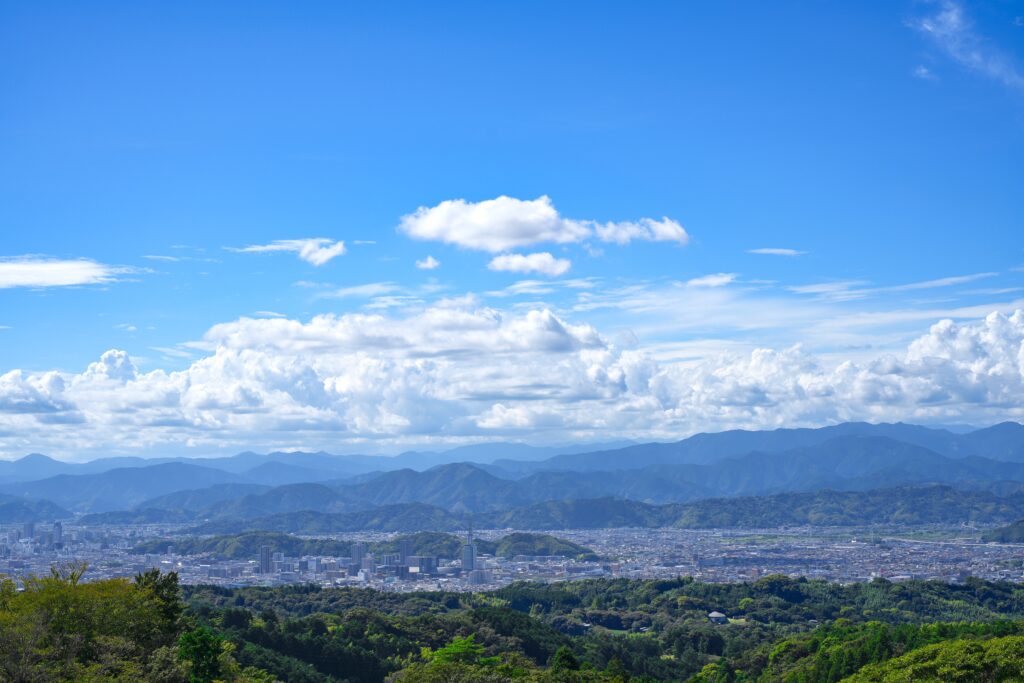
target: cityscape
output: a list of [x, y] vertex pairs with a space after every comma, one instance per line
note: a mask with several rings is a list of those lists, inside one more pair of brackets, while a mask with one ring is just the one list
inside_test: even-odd
[[[322, 537], [352, 542], [351, 555], [290, 557], [269, 545], [260, 546], [257, 556], [227, 560], [208, 555], [179, 555], [173, 541], [184, 529], [161, 525], [83, 527], [55, 522], [51, 525], [30, 523], [0, 528], [0, 570], [13, 577], [47, 574], [50, 567], [68, 563], [87, 563], [89, 579], [130, 577], [153, 568], [177, 573], [182, 583], [241, 587], [310, 583], [325, 587], [356, 586], [388, 591], [475, 591], [498, 588], [516, 581], [552, 582], [594, 577], [644, 579], [690, 576], [705, 582], [755, 581], [764, 576], [778, 574], [844, 583], [885, 579], [899, 582], [912, 579], [958, 582], [970, 577], [999, 581], [1024, 581], [1024, 544], [984, 543], [979, 538], [982, 528], [935, 525], [924, 527], [808, 528], [709, 530], [648, 529], [556, 530], [552, 534], [593, 549], [601, 558], [590, 560], [553, 556], [517, 556], [502, 558], [478, 553], [474, 539], [465, 535], [458, 559], [413, 555], [410, 536], [392, 533], [335, 534]], [[150, 540], [169, 540], [166, 552], [139, 554], [135, 546]], [[373, 554], [370, 544], [395, 540], [398, 552]], [[476, 530], [476, 539], [496, 538], [513, 530]]]

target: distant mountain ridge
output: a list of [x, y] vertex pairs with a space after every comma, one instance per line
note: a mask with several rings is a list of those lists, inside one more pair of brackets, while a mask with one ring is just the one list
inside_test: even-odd
[[[761, 432], [735, 431], [697, 435], [675, 443], [650, 443], [594, 452], [563, 452], [541, 459], [549, 451], [516, 444], [491, 444], [434, 454], [411, 453], [391, 458], [304, 453], [241, 454], [228, 458], [153, 462], [127, 458], [108, 459], [128, 466], [84, 474], [52, 473], [66, 467], [89, 469], [101, 461], [72, 466], [37, 454], [0, 465], [0, 479], [45, 474], [41, 479], [0, 483], [0, 493], [24, 500], [49, 501], [59, 508], [79, 513], [135, 512], [105, 519], [247, 519], [308, 511], [344, 514], [391, 505], [420, 503], [458, 514], [501, 512], [548, 501], [617, 498], [652, 504], [683, 503], [701, 499], [820, 490], [863, 490], [900, 485], [948, 484], [961, 488], [1011, 493], [1024, 489], [1024, 426], [1012, 422], [964, 433], [902, 424], [847, 423], [819, 429], [785, 429]], [[442, 460], [475, 453], [490, 463], [448, 462], [424, 468], [429, 459]], [[414, 460], [418, 467], [355, 472], [371, 463], [391, 465]], [[497, 457], [510, 452], [525, 452], [531, 459], [513, 461]]]

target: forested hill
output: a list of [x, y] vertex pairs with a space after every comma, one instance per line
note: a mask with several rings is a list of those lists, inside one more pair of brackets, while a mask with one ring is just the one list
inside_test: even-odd
[[1024, 543], [1024, 520], [1020, 520], [1007, 526], [992, 530], [983, 534], [982, 539], [987, 542], [1014, 543]]
[[[613, 498], [549, 501], [504, 511], [471, 516], [473, 524], [480, 528], [552, 530], [561, 529], [676, 526], [683, 528], [762, 528], [784, 526], [859, 526], [880, 524], [1007, 523], [1024, 517], [1024, 493], [1002, 496], [986, 491], [964, 491], [945, 486], [924, 486], [858, 491], [821, 491], [697, 501], [693, 503], [658, 505]], [[190, 529], [194, 534], [235, 534], [258, 529], [301, 534], [364, 531], [458, 531], [470, 524], [470, 517], [423, 504], [392, 505], [353, 513], [295, 512], [243, 520], [227, 519], [208, 522]]]

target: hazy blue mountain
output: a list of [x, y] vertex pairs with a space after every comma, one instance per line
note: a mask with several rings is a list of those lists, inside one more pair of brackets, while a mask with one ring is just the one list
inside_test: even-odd
[[539, 462], [521, 463], [505, 460], [496, 461], [494, 465], [507, 471], [521, 473], [542, 470], [599, 471], [621, 469], [639, 469], [653, 465], [672, 464], [711, 464], [750, 453], [775, 453], [818, 446], [839, 437], [879, 437], [925, 448], [941, 455], [956, 457], [978, 456], [998, 460], [1024, 462], [1024, 426], [1016, 423], [1005, 423], [963, 434], [902, 423], [890, 424], [846, 423], [817, 429], [783, 429], [768, 431], [735, 430], [716, 433], [701, 433], [678, 442], [637, 444], [623, 448], [593, 452], [561, 455]]
[[248, 519], [281, 513], [305, 510], [314, 510], [326, 512], [342, 512], [354, 509], [357, 505], [350, 502], [335, 490], [322, 484], [312, 483], [300, 483], [276, 487], [263, 492], [248, 495], [215, 504], [201, 512], [196, 516], [210, 519], [217, 518]]
[[654, 527], [671, 525], [677, 518], [682, 507], [675, 505], [656, 506], [635, 501], [611, 498], [578, 500], [552, 500], [506, 511], [476, 516], [474, 521], [483, 528], [550, 529]]
[[965, 434], [959, 436], [960, 450], [964, 455], [972, 455], [999, 460], [1018, 462], [1024, 462], [1024, 425], [1014, 422], [1006, 422]]
[[76, 520], [79, 525], [127, 525], [150, 524], [166, 524], [187, 523], [194, 520], [194, 513], [182, 510], [173, 510], [141, 507], [131, 510], [113, 511], [84, 514]]
[[70, 465], [41, 454], [34, 453], [12, 461], [0, 461], [0, 482], [8, 482], [40, 479], [60, 474], [69, 471]]
[[257, 530], [261, 530], [308, 534], [365, 531], [395, 532], [400, 531], [416, 532], [423, 531], [457, 531], [467, 528], [467, 518], [436, 507], [418, 503], [383, 506], [346, 513], [333, 513], [308, 510], [284, 513], [248, 519], [227, 518], [212, 520], [191, 529], [191, 533], [202, 534], [226, 534]]
[[1024, 481], [1024, 464], [973, 457], [951, 459], [924, 448], [882, 437], [841, 436], [818, 445], [777, 453], [752, 453], [710, 464], [655, 465], [640, 469], [588, 472], [541, 471], [517, 480], [501, 479], [468, 462], [439, 466], [423, 472], [404, 470], [381, 473], [365, 481], [340, 485], [306, 484], [278, 487], [265, 492], [211, 505], [203, 514], [209, 518], [252, 518], [305, 510], [338, 512], [405, 503], [422, 503], [459, 513], [480, 513], [511, 509], [551, 500], [574, 500], [611, 497], [661, 504], [727, 496], [761, 495], [789, 491], [805, 491], [821, 489], [859, 490], [900, 485], [942, 483], [978, 489]]
[[97, 474], [70, 475], [63, 474], [31, 482], [21, 482], [0, 486], [0, 492], [24, 498], [47, 499], [72, 511], [89, 512], [99, 512], [131, 508], [149, 498], [191, 487], [209, 486], [214, 484], [239, 482], [238, 476], [219, 470], [181, 463], [166, 463], [150, 467], [117, 469]]
[[339, 473], [335, 471], [315, 469], [307, 467], [279, 462], [267, 462], [242, 472], [243, 476], [254, 483], [268, 485], [282, 485], [286, 484], [320, 482], [333, 480], [337, 479]]
[[0, 523], [49, 522], [65, 519], [72, 517], [72, 513], [48, 500], [26, 500], [5, 496], [0, 499]]
[[352, 502], [375, 506], [402, 503], [421, 502], [456, 511], [477, 511], [497, 509], [518, 505], [531, 500], [518, 483], [497, 478], [466, 462], [439, 466], [423, 472], [404, 470], [385, 473], [365, 483], [336, 487], [340, 494]]
[[273, 487], [265, 485], [244, 483], [225, 483], [204, 488], [180, 490], [145, 500], [134, 507], [138, 510], [148, 509], [179, 510], [190, 512], [198, 512], [214, 505], [246, 496], [266, 492]]
[[700, 434], [672, 443], [582, 445], [553, 447], [537, 447], [516, 443], [494, 443], [463, 446], [440, 452], [411, 451], [394, 456], [338, 455], [322, 452], [278, 452], [263, 454], [247, 452], [227, 457], [203, 458], [164, 458], [152, 460], [128, 457], [105, 458], [86, 463], [64, 463], [35, 453], [15, 461], [0, 461], [0, 483], [31, 481], [63, 474], [97, 474], [116, 469], [143, 468], [176, 462], [247, 476], [249, 482], [274, 484], [307, 481], [335, 481], [376, 472], [411, 470], [422, 472], [443, 465], [471, 462], [481, 465], [493, 475], [501, 479], [520, 478], [538, 471], [605, 471], [641, 469], [657, 465], [708, 465], [753, 453], [771, 454], [816, 447], [839, 437], [878, 437], [920, 447], [948, 457], [959, 458], [974, 456], [1011, 462], [1024, 462], [1024, 425], [1007, 423], [963, 433], [900, 423], [890, 424], [846, 423], [817, 429], [782, 429], [770, 431], [732, 431]]

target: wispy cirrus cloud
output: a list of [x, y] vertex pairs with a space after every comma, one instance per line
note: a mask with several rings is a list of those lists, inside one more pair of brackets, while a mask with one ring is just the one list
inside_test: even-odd
[[326, 238], [307, 238], [303, 239], [276, 240], [268, 244], [260, 245], [252, 245], [240, 248], [230, 247], [225, 248], [229, 251], [240, 253], [262, 253], [283, 252], [296, 253], [300, 259], [315, 266], [321, 266], [338, 256], [342, 255], [346, 252], [345, 241], [336, 241]]
[[0, 258], [0, 289], [9, 288], [44, 288], [103, 284], [115, 281], [118, 276], [141, 271], [135, 268], [109, 265], [83, 258], [73, 259], [57, 259], [33, 256], [19, 256], [21, 257]]
[[867, 281], [861, 280], [851, 280], [816, 283], [806, 285], [790, 286], [787, 290], [799, 294], [812, 295], [835, 300], [848, 300], [867, 297], [871, 295], [885, 293], [896, 293], [952, 287], [998, 276], [997, 272], [983, 272], [972, 274], [946, 277], [895, 285], [871, 287]]
[[[964, 68], [994, 80], [1014, 89], [1024, 89], [1024, 72], [1011, 56], [978, 31], [961, 4], [952, 0], [941, 0], [933, 5], [937, 10], [928, 15], [911, 20], [909, 25], [925, 36], [949, 58]], [[928, 70], [918, 73], [919, 66], [914, 75], [931, 74]]]
[[323, 294], [323, 296], [330, 298], [371, 298], [389, 294], [399, 291], [402, 289], [396, 282], [374, 282], [364, 284], [340, 288]]
[[807, 252], [789, 248], [757, 248], [747, 250], [747, 253], [759, 255], [770, 255], [794, 257], [806, 254]]

